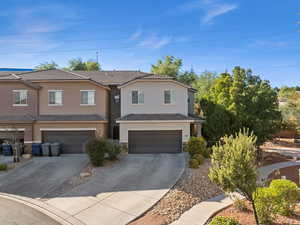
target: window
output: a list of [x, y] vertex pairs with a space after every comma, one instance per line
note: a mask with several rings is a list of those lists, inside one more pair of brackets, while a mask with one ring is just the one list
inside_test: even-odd
[[49, 90], [48, 93], [48, 105], [53, 106], [61, 106], [62, 104], [63, 92], [60, 90]]
[[13, 105], [16, 106], [28, 106], [27, 99], [27, 90], [14, 90], [13, 93]]
[[144, 104], [144, 93], [136, 90], [133, 90], [132, 93], [132, 97], [131, 95], [132, 99], [132, 104]]
[[175, 102], [175, 91], [173, 90], [165, 90], [164, 93], [164, 104], [174, 104]]
[[95, 105], [95, 91], [93, 90], [82, 90], [81, 93], [81, 105]]

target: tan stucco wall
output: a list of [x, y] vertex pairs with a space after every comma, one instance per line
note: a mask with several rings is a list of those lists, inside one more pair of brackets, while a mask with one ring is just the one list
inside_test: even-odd
[[[121, 114], [122, 116], [133, 113], [135, 114], [164, 113], [179, 113], [184, 115], [188, 115], [188, 89], [184, 87], [173, 82], [167, 81], [138, 81], [122, 88], [121, 89]], [[132, 105], [131, 98], [131, 90], [139, 90], [144, 92], [144, 104], [140, 105]], [[169, 105], [164, 105], [164, 91], [165, 89], [175, 90], [175, 104]]]
[[67, 129], [71, 131], [72, 129], [77, 130], [81, 128], [86, 129], [96, 129], [96, 135], [99, 137], [107, 137], [107, 129], [108, 125], [107, 123], [91, 122], [53, 122], [49, 123], [45, 122], [38, 122], [34, 124], [34, 128], [33, 133], [35, 143], [36, 142], [41, 142], [42, 140], [42, 131], [40, 130], [47, 129], [55, 129], [59, 130], [63, 129]]
[[[37, 90], [31, 88], [19, 82], [6, 82], [0, 81], [0, 116], [14, 115], [24, 115], [29, 114], [35, 116], [37, 115]], [[28, 92], [28, 106], [13, 106], [13, 90], [27, 90]]]
[[[43, 83], [39, 82], [39, 85], [43, 87], [40, 91], [40, 98], [39, 102], [40, 102], [39, 106], [41, 115], [46, 114], [51, 115], [74, 114], [78, 115], [79, 114], [96, 114], [104, 116], [107, 118], [108, 114], [108, 90], [89, 82], [66, 82], [58, 83], [60, 82]], [[63, 106], [48, 106], [48, 90], [63, 90]], [[80, 106], [81, 96], [80, 90], [95, 90], [96, 92], [95, 96], [95, 100], [96, 106]]]
[[188, 122], [178, 122], [158, 123], [137, 123], [133, 122], [135, 123], [120, 123], [120, 142], [123, 143], [128, 143], [128, 131], [133, 130], [182, 130], [182, 140], [183, 142], [187, 142], [189, 140], [190, 136], [190, 123]]
[[14, 124], [12, 127], [12, 124], [6, 124], [2, 123], [1, 122], [0, 127], [1, 132], [3, 128], [4, 130], [13, 129], [25, 129], [24, 132], [24, 142], [31, 142], [33, 138], [33, 125], [31, 124]]

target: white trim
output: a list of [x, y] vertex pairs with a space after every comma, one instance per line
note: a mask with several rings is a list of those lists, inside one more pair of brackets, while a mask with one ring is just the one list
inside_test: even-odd
[[96, 92], [96, 90], [80, 90], [80, 92], [87, 91], [92, 92]]
[[[63, 90], [48, 90], [48, 106], [63, 106], [63, 92], [64, 94]], [[49, 103], [50, 99], [49, 94], [51, 92], [61, 92], [62, 93], [61, 96], [61, 104], [51, 104]]]
[[24, 144], [29, 144], [38, 143], [42, 143], [42, 141], [24, 141]]
[[[145, 104], [145, 98], [144, 91], [143, 91], [139, 89], [132, 89], [130, 92], [130, 101], [132, 106], [140, 106]], [[133, 91], [137, 91], [138, 93], [138, 103], [132, 103], [132, 93]], [[142, 94], [143, 94], [143, 103], [139, 103], [139, 95]]]
[[94, 128], [40, 128], [40, 131], [95, 131], [98, 129]]
[[[26, 89], [16, 89], [12, 91], [14, 92], [12, 93], [20, 93], [24, 92], [26, 95], [26, 104], [17, 104], [13, 103], [13, 108], [14, 107], [19, 107], [17, 106], [24, 107], [28, 106], [28, 90]], [[13, 97], [13, 102], [15, 101], [14, 96]]]
[[27, 129], [23, 128], [15, 128], [17, 129], [11, 128], [0, 128], [0, 131], [24, 131]]
[[141, 120], [127, 121], [123, 121], [117, 120], [116, 123], [192, 123], [196, 121], [197, 120]]
[[[83, 92], [93, 92], [94, 93], [93, 100], [94, 103], [92, 104], [84, 104], [80, 103], [80, 105], [81, 106], [96, 106], [96, 90], [80, 90], [80, 93]], [[82, 99], [81, 98], [82, 97], [81, 94], [80, 95], [80, 102], [81, 102]]]
[[189, 89], [190, 87], [178, 81], [169, 79], [143, 79], [143, 77], [136, 79], [123, 84], [117, 87], [120, 89], [132, 84], [136, 83], [137, 82], [170, 82], [174, 83], [178, 85], [186, 88]]
[[18, 107], [19, 106], [23, 107], [30, 106], [27, 104], [13, 104], [14, 107]]

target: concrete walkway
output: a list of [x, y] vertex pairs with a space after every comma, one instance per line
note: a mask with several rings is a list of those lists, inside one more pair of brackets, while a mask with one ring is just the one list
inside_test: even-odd
[[49, 199], [46, 203], [58, 209], [63, 211], [86, 224], [91, 225], [125, 225], [142, 214], [150, 208], [165, 195], [181, 176], [185, 168], [185, 154], [155, 154], [151, 155], [129, 155], [120, 161], [110, 166], [97, 168], [94, 175], [90, 180], [61, 196], [55, 198]]
[[[178, 220], [173, 222], [171, 225], [205, 225], [208, 220], [216, 213], [225, 208], [229, 206], [233, 203], [233, 200], [229, 197], [226, 196], [222, 194], [216, 197], [200, 203], [196, 205], [189, 210], [184, 213]], [[280, 169], [286, 167], [300, 165], [300, 161], [296, 161], [298, 162], [286, 162], [274, 164], [260, 168], [259, 171], [260, 175], [259, 182], [261, 182], [265, 181], [269, 174], [273, 172], [275, 170]]]
[[300, 149], [298, 148], [279, 147], [266, 147], [268, 148], [264, 148], [264, 151], [270, 152], [274, 152], [278, 153], [282, 155], [289, 156], [294, 158], [295, 157], [299, 159], [300, 157]]

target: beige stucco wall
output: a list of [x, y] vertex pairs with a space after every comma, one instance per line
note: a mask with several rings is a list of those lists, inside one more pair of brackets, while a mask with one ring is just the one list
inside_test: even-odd
[[[164, 113], [179, 113], [184, 115], [188, 115], [188, 90], [184, 87], [173, 82], [167, 81], [138, 81], [136, 82], [121, 88], [121, 114], [122, 116], [133, 113], [135, 114]], [[131, 90], [139, 90], [144, 92], [144, 104], [140, 105], [132, 105], [131, 98]], [[164, 105], [164, 91], [165, 89], [175, 90], [175, 104], [169, 105]]]
[[24, 129], [24, 142], [31, 142], [33, 138], [33, 125], [31, 124], [14, 124], [12, 127], [12, 124], [7, 124], [1, 123], [0, 126], [0, 132], [4, 132], [2, 130], [6, 131], [10, 129], [14, 130], [17, 129]]
[[[108, 114], [108, 91], [102, 87], [92, 83], [88, 82], [55, 82], [47, 83], [43, 82], [43, 83], [39, 82], [39, 85], [43, 87], [40, 91], [39, 105], [40, 113], [41, 115], [45, 114], [52, 115], [65, 115], [70, 114], [74, 115], [83, 114], [96, 114], [101, 115], [107, 118]], [[63, 106], [48, 106], [48, 90], [63, 90]], [[80, 90], [96, 90], [95, 97], [95, 106], [81, 106], [80, 103], [81, 99], [81, 95]]]
[[[7, 115], [13, 116], [31, 114], [29, 115], [36, 116], [37, 114], [37, 90], [31, 88], [19, 82], [6, 82], [0, 81], [0, 116], [9, 116]], [[13, 106], [13, 90], [27, 90], [28, 96], [28, 106]]]
[[183, 142], [187, 142], [189, 140], [190, 136], [190, 123], [188, 122], [163, 122], [165, 123], [159, 122], [155, 123], [151, 122], [139, 123], [134, 122], [132, 123], [120, 123], [120, 142], [123, 143], [128, 143], [128, 131], [133, 130], [182, 130], [182, 140]]
[[34, 142], [41, 142], [42, 140], [42, 130], [45, 129], [64, 130], [72, 131], [72, 129], [75, 130], [81, 130], [79, 129], [86, 130], [90, 129], [92, 130], [96, 129], [96, 133], [97, 137], [107, 137], [107, 130], [108, 124], [106, 123], [92, 122], [88, 122], [84, 121], [86, 122], [50, 122], [52, 123], [46, 122], [38, 122], [34, 124], [33, 132]]

